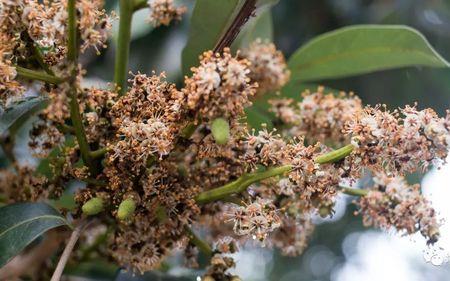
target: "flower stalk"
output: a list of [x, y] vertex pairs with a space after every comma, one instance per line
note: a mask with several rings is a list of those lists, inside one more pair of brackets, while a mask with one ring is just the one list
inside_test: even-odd
[[91, 151], [90, 150], [90, 155], [92, 158], [93, 159], [98, 159], [103, 157], [108, 151], [109, 150], [105, 147], [103, 148], [101, 148], [97, 150]]
[[334, 163], [339, 161], [350, 155], [353, 150], [355, 146], [351, 144], [350, 144], [343, 147], [325, 154], [318, 156], [315, 160], [316, 163], [321, 164]]
[[281, 167], [271, 168], [262, 172], [257, 172], [245, 174], [236, 180], [223, 186], [210, 190], [201, 193], [194, 198], [198, 204], [204, 204], [219, 200], [228, 196], [245, 191], [250, 185], [259, 181], [276, 176], [282, 175], [292, 170], [292, 165], [279, 166]]
[[213, 251], [208, 243], [207, 243], [198, 237], [190, 228], [186, 226], [185, 229], [186, 233], [187, 232], [190, 243], [191, 243], [197, 247], [201, 252], [207, 256], [212, 256], [213, 252]]
[[15, 66], [16, 71], [18, 76], [24, 78], [29, 79], [36, 80], [52, 84], [59, 84], [65, 81], [64, 80], [64, 79], [44, 72], [32, 70], [18, 66]]
[[134, 4], [133, 11], [135, 12], [141, 9], [148, 7], [148, 1], [146, 0], [134, 0]]
[[[239, 193], [247, 189], [252, 184], [261, 180], [276, 176], [282, 175], [289, 172], [294, 168], [290, 165], [280, 166], [281, 167], [271, 168], [262, 172], [256, 172], [244, 175], [232, 182], [220, 187], [200, 193], [195, 199], [198, 204], [204, 204], [230, 197], [230, 195]], [[350, 144], [341, 148], [319, 156], [314, 160], [319, 164], [324, 164], [337, 162], [348, 156], [354, 150], [354, 146]], [[351, 193], [351, 190], [347, 191]]]
[[70, 115], [76, 138], [79, 145], [80, 152], [85, 165], [87, 166], [92, 174], [96, 174], [96, 170], [93, 162], [90, 156], [90, 150], [83, 124], [78, 101], [77, 88], [76, 82], [78, 53], [77, 35], [76, 2], [75, 0], [68, 0], [68, 55], [69, 67], [72, 67], [70, 77], [68, 82], [70, 87], [69, 91], [70, 103]]
[[341, 190], [341, 192], [348, 195], [362, 197], [367, 195], [369, 191], [364, 189], [358, 189], [343, 187]]
[[120, 0], [120, 10], [119, 29], [117, 41], [117, 47], [115, 61], [115, 68], [114, 81], [118, 90], [120, 95], [125, 94], [126, 90], [127, 77], [129, 54], [130, 50], [131, 32], [131, 23], [135, 5], [135, 1], [125, 0]]

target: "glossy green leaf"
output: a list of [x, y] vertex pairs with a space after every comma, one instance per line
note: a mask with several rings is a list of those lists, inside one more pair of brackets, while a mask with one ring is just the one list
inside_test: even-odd
[[47, 104], [47, 99], [42, 97], [34, 97], [25, 99], [9, 106], [0, 114], [0, 135], [4, 134], [8, 131], [14, 132], [26, 121], [34, 114], [45, 107]]
[[205, 51], [214, 49], [214, 48], [231, 23], [239, 9], [244, 2], [243, 0], [197, 0], [193, 11], [188, 41], [182, 53], [182, 61], [183, 71], [184, 75], [189, 74], [191, 67], [198, 64], [198, 57]]
[[64, 225], [68, 225], [68, 223], [64, 217], [60, 215], [57, 211], [48, 205], [43, 203], [21, 203], [0, 207], [0, 268], [4, 265], [13, 257], [21, 252], [24, 248], [38, 237], [47, 231], [53, 228]]
[[289, 66], [292, 72], [292, 80], [311, 81], [332, 78], [337, 78], [368, 73], [381, 70], [412, 66], [444, 67], [448, 67], [449, 63], [436, 52], [423, 35], [416, 30], [406, 26], [392, 25], [358, 25], [343, 28], [318, 36], [306, 44], [293, 54], [289, 61]]

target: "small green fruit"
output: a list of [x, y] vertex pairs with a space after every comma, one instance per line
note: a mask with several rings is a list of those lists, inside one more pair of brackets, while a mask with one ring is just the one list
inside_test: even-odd
[[129, 199], [126, 199], [120, 203], [117, 214], [117, 218], [120, 220], [126, 220], [130, 218], [133, 214], [136, 208], [136, 204], [134, 200], [131, 198], [127, 198]]
[[104, 203], [102, 199], [97, 197], [89, 200], [82, 206], [82, 213], [88, 216], [95, 215], [103, 211], [104, 207]]
[[214, 138], [217, 144], [221, 145], [225, 145], [228, 141], [230, 137], [230, 127], [228, 121], [222, 118], [217, 118], [212, 122], [211, 127], [211, 131]]

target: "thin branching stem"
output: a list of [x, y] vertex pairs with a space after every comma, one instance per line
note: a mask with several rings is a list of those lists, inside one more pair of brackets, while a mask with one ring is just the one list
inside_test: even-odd
[[76, 80], [77, 72], [78, 49], [77, 38], [77, 32], [76, 5], [76, 0], [68, 0], [68, 55], [69, 67], [72, 68], [69, 80], [70, 116], [77, 140], [82, 158], [85, 164], [89, 169], [92, 174], [96, 174], [96, 169], [90, 155], [90, 150], [83, 124], [79, 106]]
[[146, 0], [134, 0], [134, 2], [133, 11], [135, 12], [141, 9], [148, 7], [148, 1]]
[[51, 69], [44, 60], [44, 56], [41, 51], [36, 45], [34, 42], [32, 45], [32, 49], [33, 55], [36, 60], [45, 72], [50, 75], [55, 76], [54, 72]]
[[[294, 168], [290, 165], [283, 166], [272, 168], [262, 172], [257, 172], [245, 174], [236, 180], [225, 185], [201, 193], [196, 196], [195, 199], [198, 204], [204, 204], [227, 198], [231, 195], [240, 193], [244, 191], [252, 184], [264, 179], [276, 176], [280, 176], [291, 171]], [[324, 154], [317, 157], [315, 161], [320, 164], [325, 164], [337, 162], [350, 155], [354, 147], [353, 145], [348, 145], [341, 148]]]
[[233, 194], [236, 194], [244, 191], [252, 184], [262, 180], [276, 176], [282, 175], [292, 170], [292, 165], [286, 165], [278, 167], [272, 168], [265, 171], [245, 174], [236, 180], [223, 186], [216, 188], [211, 190], [205, 191], [196, 196], [195, 199], [198, 204], [204, 204], [222, 199], [227, 197]]
[[341, 192], [348, 195], [362, 197], [362, 196], [366, 196], [368, 194], [368, 190], [362, 189], [353, 189], [355, 188], [342, 187], [341, 190]]
[[199, 238], [190, 228], [186, 226], [185, 229], [186, 233], [187, 232], [190, 243], [191, 243], [197, 247], [201, 252], [207, 256], [212, 256], [213, 252], [213, 251], [210, 245], [206, 242]]
[[109, 150], [105, 147], [94, 151], [91, 151], [90, 154], [92, 159], [98, 159], [103, 157], [108, 151]]
[[319, 164], [321, 164], [334, 163], [339, 161], [350, 155], [353, 150], [354, 150], [355, 146], [351, 144], [350, 144], [343, 147], [325, 154], [319, 156], [314, 160]]
[[63, 80], [65, 79], [40, 71], [32, 70], [18, 66], [15, 66], [16, 71], [18, 76], [22, 78], [30, 79], [45, 82], [51, 84], [59, 84], [65, 81]]
[[71, 235], [67, 244], [62, 254], [55, 270], [51, 278], [51, 281], [58, 281], [60, 280], [64, 270], [66, 264], [74, 248], [74, 247], [80, 236], [82, 231], [83, 231], [87, 224], [87, 222], [83, 221], [74, 229], [74, 230]]

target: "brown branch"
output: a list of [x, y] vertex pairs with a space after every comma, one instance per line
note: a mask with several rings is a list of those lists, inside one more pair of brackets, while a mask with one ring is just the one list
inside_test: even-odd
[[73, 250], [75, 245], [79, 238], [81, 234], [81, 233], [87, 225], [88, 222], [85, 221], [81, 221], [79, 225], [75, 228], [71, 235], [69, 240], [62, 254], [55, 270], [52, 276], [51, 281], [58, 281], [60, 280], [64, 270], [66, 264]]
[[230, 26], [225, 33], [218, 42], [214, 49], [214, 52], [222, 52], [225, 47], [230, 47], [231, 45], [238, 35], [243, 25], [248, 21], [251, 16], [253, 16], [256, 9], [256, 4], [257, 0], [246, 0], [236, 17]]

